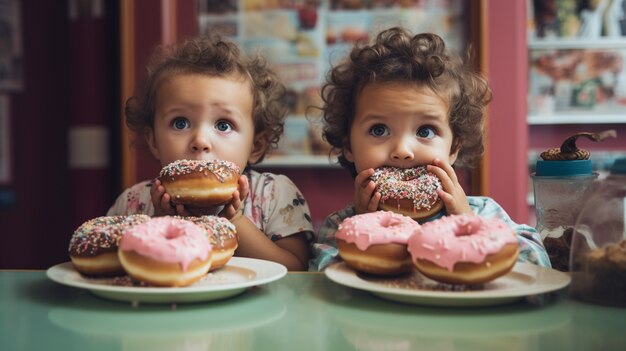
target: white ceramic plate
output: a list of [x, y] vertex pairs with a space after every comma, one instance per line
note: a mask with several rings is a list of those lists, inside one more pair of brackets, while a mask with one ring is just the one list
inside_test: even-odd
[[444, 306], [483, 306], [503, 304], [520, 300], [528, 296], [559, 290], [567, 286], [570, 282], [570, 276], [561, 272], [527, 263], [517, 263], [511, 272], [488, 283], [480, 290], [451, 291], [441, 291], [445, 286], [429, 279], [417, 272], [398, 277], [387, 278], [358, 273], [343, 262], [339, 262], [325, 269], [325, 275], [331, 280], [341, 285], [366, 291], [386, 299], [405, 303]]
[[60, 284], [86, 289], [96, 295], [113, 300], [150, 303], [170, 303], [208, 301], [230, 297], [242, 293], [249, 287], [266, 284], [284, 277], [288, 270], [282, 265], [268, 261], [256, 259], [232, 257], [228, 264], [220, 269], [210, 273], [199, 281], [187, 287], [141, 287], [113, 285], [113, 278], [86, 278], [76, 271], [70, 261], [52, 267], [47, 270], [48, 278]]

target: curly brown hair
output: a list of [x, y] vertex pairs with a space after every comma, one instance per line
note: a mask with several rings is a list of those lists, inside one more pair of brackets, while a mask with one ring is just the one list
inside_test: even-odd
[[346, 58], [331, 69], [322, 88], [322, 98], [324, 102], [322, 109], [324, 121], [323, 136], [331, 145], [341, 165], [356, 175], [355, 165], [344, 158], [343, 149], [349, 145], [350, 129], [355, 116], [356, 98], [367, 84], [377, 83], [398, 82], [420, 86], [426, 86], [449, 102], [448, 118], [453, 135], [452, 153], [460, 149], [457, 162], [471, 168], [476, 165], [484, 153], [483, 138], [484, 112], [492, 97], [492, 92], [486, 80], [459, 57], [448, 52], [442, 38], [435, 34], [427, 33], [413, 35], [403, 28], [395, 27], [380, 32], [371, 44], [363, 43], [357, 44]]
[[[210, 35], [186, 40], [179, 45], [165, 46], [157, 46], [147, 66], [147, 76], [139, 85], [135, 95], [128, 99], [125, 106], [126, 124], [128, 128], [139, 136], [143, 136], [146, 130], [154, 128], [155, 98], [158, 87], [162, 81], [173, 75], [194, 74], [216, 77], [227, 77], [242, 78], [251, 82], [251, 94], [253, 94], [253, 107], [252, 116], [255, 128], [255, 135], [261, 132], [266, 132], [268, 140], [268, 149], [275, 148], [283, 132], [284, 121], [287, 111], [284, 98], [287, 90], [272, 70], [265, 59], [259, 55], [245, 57], [235, 43], [224, 40], [219, 35]], [[262, 161], [265, 151], [257, 162]]]

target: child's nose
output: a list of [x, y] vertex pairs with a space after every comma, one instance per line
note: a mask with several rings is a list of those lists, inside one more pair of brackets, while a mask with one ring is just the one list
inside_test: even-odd
[[413, 160], [415, 156], [414, 152], [413, 143], [409, 140], [403, 139], [398, 141], [393, 149], [391, 153], [391, 158], [395, 160]]
[[191, 144], [191, 148], [193, 152], [211, 152], [211, 143], [209, 133], [200, 129], [195, 134]]

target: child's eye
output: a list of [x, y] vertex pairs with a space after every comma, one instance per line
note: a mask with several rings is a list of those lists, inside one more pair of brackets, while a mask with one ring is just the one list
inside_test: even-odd
[[190, 123], [189, 122], [186, 118], [182, 117], [177, 117], [173, 120], [172, 124], [173, 128], [178, 130], [182, 130], [190, 127]]
[[225, 132], [230, 130], [232, 129], [232, 125], [229, 122], [221, 120], [216, 123], [216, 129], [221, 132]]
[[372, 126], [370, 129], [370, 134], [377, 137], [380, 137], [388, 135], [388, 132], [387, 127], [381, 124], [379, 124]]
[[436, 135], [435, 129], [433, 127], [429, 126], [426, 126], [418, 128], [417, 133], [416, 133], [418, 137], [423, 138], [430, 139], [435, 137]]

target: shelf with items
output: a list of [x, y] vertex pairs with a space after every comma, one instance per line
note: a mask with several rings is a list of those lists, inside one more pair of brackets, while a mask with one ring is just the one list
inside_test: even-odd
[[626, 70], [624, 64], [626, 60], [626, 45], [624, 48], [542, 50], [529, 50], [528, 116], [528, 124], [591, 124], [626, 123]]
[[555, 1], [551, 0], [527, 0], [529, 21], [527, 46], [529, 61], [528, 108], [528, 123], [532, 125], [565, 124], [593, 124], [626, 123], [626, 20], [623, 15], [626, 8], [626, 0], [602, 0], [587, 2], [568, 0]]

